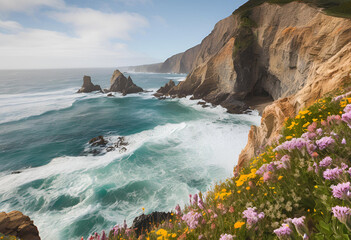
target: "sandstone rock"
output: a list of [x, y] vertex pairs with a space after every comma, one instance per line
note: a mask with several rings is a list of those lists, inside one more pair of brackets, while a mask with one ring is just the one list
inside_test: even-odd
[[143, 92], [143, 89], [134, 84], [130, 76], [127, 79], [119, 70], [115, 70], [110, 81], [110, 87], [109, 91], [114, 92], [119, 92], [125, 95], [133, 93]]
[[169, 82], [165, 84], [166, 85], [157, 90], [157, 92], [153, 95], [158, 98], [162, 97], [161, 98], [165, 96], [169, 96], [169, 92], [175, 85], [174, 81], [172, 80], [169, 81]]
[[17, 211], [13, 211], [7, 214], [5, 212], [1, 212], [0, 215], [0, 232], [6, 235], [12, 235], [20, 238], [24, 240], [40, 240], [39, 233], [37, 228], [33, 223], [28, 216], [23, 215], [21, 212]]
[[153, 212], [153, 213], [146, 215], [143, 214], [133, 220], [133, 223], [131, 228], [136, 230], [137, 236], [138, 236], [147, 231], [151, 231], [151, 226], [156, 226], [172, 218], [171, 213], [159, 212]]
[[83, 79], [83, 84], [81, 88], [76, 92], [79, 93], [89, 93], [94, 91], [98, 91], [102, 92], [102, 90], [100, 86], [98, 85], [94, 85], [91, 81], [91, 77], [89, 76], [84, 76]]

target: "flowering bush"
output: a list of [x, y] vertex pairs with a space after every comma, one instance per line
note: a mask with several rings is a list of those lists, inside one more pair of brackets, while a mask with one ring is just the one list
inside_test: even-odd
[[[275, 144], [269, 146], [237, 174], [224, 182], [216, 185], [204, 195], [200, 193], [190, 197], [190, 203], [182, 209], [177, 205], [172, 219], [158, 226], [152, 231], [140, 236], [139, 239], [218, 239], [222, 240], [241, 239], [351, 239], [351, 193], [350, 189], [351, 171], [351, 101], [347, 94], [335, 98], [329, 97], [319, 100], [306, 110], [302, 111], [293, 119], [286, 119], [285, 126], [280, 137]], [[117, 226], [110, 231], [109, 239], [137, 239], [133, 229], [128, 229], [126, 224], [122, 227]]]

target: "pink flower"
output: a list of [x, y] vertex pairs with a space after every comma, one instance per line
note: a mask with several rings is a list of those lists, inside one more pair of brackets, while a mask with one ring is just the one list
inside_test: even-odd
[[323, 177], [327, 180], [334, 180], [338, 178], [343, 172], [343, 170], [337, 167], [333, 169], [328, 169], [323, 172]]
[[280, 239], [284, 239], [289, 237], [293, 232], [290, 228], [288, 224], [284, 224], [279, 228], [274, 230], [274, 232], [278, 237]]
[[229, 234], [221, 234], [220, 239], [218, 240], [233, 240], [233, 236]]
[[259, 213], [258, 214], [255, 207], [253, 208], [248, 208], [244, 211], [243, 212], [243, 218], [246, 218], [247, 220], [247, 224], [248, 228], [250, 228], [254, 225], [261, 219], [265, 216], [263, 212]]
[[335, 186], [331, 186], [333, 194], [334, 197], [340, 199], [344, 200], [349, 198], [350, 193], [350, 182], [345, 182], [347, 183], [339, 183], [339, 184]]
[[269, 172], [265, 172], [263, 175], [263, 179], [265, 183], [266, 182], [270, 180], [271, 178], [271, 174], [273, 173]]
[[319, 149], [322, 150], [335, 143], [335, 140], [331, 137], [325, 137], [321, 138], [322, 139], [316, 141], [316, 143]]
[[328, 156], [324, 158], [319, 164], [320, 167], [327, 167], [331, 165], [332, 163], [332, 158]]

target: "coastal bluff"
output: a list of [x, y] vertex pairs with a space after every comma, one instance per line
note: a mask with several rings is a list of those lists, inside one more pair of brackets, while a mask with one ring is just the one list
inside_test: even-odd
[[8, 213], [2, 212], [0, 212], [0, 233], [17, 237], [21, 239], [22, 240], [39, 240], [41, 239], [37, 228], [29, 217], [18, 211], [13, 211]]

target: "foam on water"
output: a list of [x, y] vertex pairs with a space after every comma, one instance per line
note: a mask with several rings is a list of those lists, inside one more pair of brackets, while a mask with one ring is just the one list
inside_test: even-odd
[[33, 116], [37, 116], [49, 111], [63, 109], [71, 106], [76, 101], [82, 99], [90, 98], [99, 97], [100, 94], [84, 94], [86, 93], [78, 94], [76, 93], [77, 89], [75, 88], [70, 88], [65, 90], [33, 93], [11, 94], [0, 94], [0, 109], [1, 115], [0, 124], [3, 123], [14, 121]]
[[[125, 140], [128, 144], [124, 153], [117, 150], [96, 155], [82, 155], [70, 153], [66, 156], [60, 155], [36, 167], [29, 167], [21, 170], [20, 174], [11, 174], [10, 170], [0, 171], [0, 206], [2, 211], [20, 210], [33, 219], [38, 227], [42, 240], [77, 239], [95, 231], [107, 230], [117, 223], [122, 223], [125, 218], [129, 225], [134, 218], [142, 213], [141, 207], [146, 207], [146, 212], [171, 210], [178, 203], [184, 206], [190, 194], [208, 189], [212, 182], [222, 180], [231, 175], [239, 153], [246, 143], [250, 125], [260, 123], [259, 115], [235, 115], [227, 114], [225, 109], [219, 106], [204, 108], [195, 101], [187, 98], [156, 101], [152, 95], [157, 89], [150, 83], [146, 89], [154, 91], [128, 95], [124, 97], [118, 93], [114, 93], [112, 99], [104, 94], [76, 94], [77, 87], [58, 91], [44, 91], [40, 93], [6, 94], [0, 95], [0, 107], [1, 117], [0, 124], [33, 116], [43, 117], [41, 123], [55, 119], [51, 117], [46, 118], [40, 114], [56, 110], [54, 116], [71, 118], [78, 112], [86, 122], [92, 121], [91, 127], [100, 127], [99, 123], [95, 124], [95, 116], [85, 119], [87, 114], [106, 107], [106, 111], [99, 112], [99, 121], [122, 121], [115, 125], [107, 125], [104, 137], [111, 142], [116, 142], [121, 134], [125, 134]], [[133, 123], [135, 127], [132, 132], [120, 133], [120, 129], [109, 128], [109, 126], [125, 128], [129, 121], [115, 120], [116, 115], [106, 115], [107, 111], [114, 111], [118, 114], [129, 117], [149, 126], [138, 129], [139, 125]], [[80, 143], [82, 150], [91, 148], [85, 140]], [[25, 120], [16, 124], [33, 124], [37, 123]], [[64, 122], [68, 130], [73, 121]], [[79, 130], [84, 128], [79, 124], [72, 125]], [[162, 75], [164, 83], [168, 80]], [[162, 117], [168, 113], [171, 117]], [[135, 74], [142, 78], [143, 74]], [[72, 105], [72, 109], [64, 109]], [[151, 80], [153, 74], [148, 74]], [[10, 150], [11, 146], [6, 145]], [[122, 103], [127, 105], [122, 107]]]

